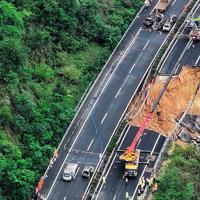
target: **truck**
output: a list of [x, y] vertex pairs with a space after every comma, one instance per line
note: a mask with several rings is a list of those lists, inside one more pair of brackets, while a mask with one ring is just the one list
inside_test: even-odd
[[156, 6], [155, 9], [157, 13], [161, 13], [165, 11], [169, 5], [171, 1], [172, 0], [160, 0]]
[[78, 169], [78, 164], [74, 163], [67, 163], [67, 164], [64, 170], [63, 175], [63, 180], [66, 181], [70, 181], [74, 179], [75, 179], [76, 174]]
[[191, 39], [197, 41], [195, 40], [200, 40], [200, 17], [196, 17], [198, 18], [188, 19], [190, 20], [190, 24], [192, 29], [189, 34], [189, 36]]
[[125, 161], [124, 165], [125, 163], [125, 175], [129, 177], [136, 177], [138, 173], [139, 160], [140, 156], [140, 151], [141, 150], [137, 149], [133, 151], [129, 153], [130, 152], [126, 152], [120, 156], [120, 160], [124, 160]]
[[200, 28], [196, 28], [198, 29], [192, 29], [190, 33], [189, 32], [189, 37], [193, 39], [191, 40], [195, 40], [194, 41], [200, 40]]

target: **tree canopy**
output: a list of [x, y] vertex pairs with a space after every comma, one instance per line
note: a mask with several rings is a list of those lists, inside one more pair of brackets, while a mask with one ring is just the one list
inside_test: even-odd
[[136, 14], [142, 3], [140, 0], [135, 1], [125, 0], [110, 1], [92, 0], [2, 0], [0, 3], [0, 200], [27, 200], [35, 187], [39, 178], [44, 172], [53, 153], [54, 148], [56, 148], [74, 115], [76, 106], [85, 90], [89, 84], [98, 74], [109, 55]]

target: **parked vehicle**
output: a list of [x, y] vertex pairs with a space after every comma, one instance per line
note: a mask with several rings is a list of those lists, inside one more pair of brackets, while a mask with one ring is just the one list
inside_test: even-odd
[[151, 26], [154, 22], [154, 17], [152, 16], [147, 16], [144, 21], [143, 24], [147, 26]]
[[153, 31], [154, 30], [158, 30], [161, 29], [163, 25], [164, 15], [162, 14], [157, 15], [155, 16], [155, 20], [152, 26]]
[[172, 24], [176, 22], [177, 20], [177, 16], [175, 15], [170, 15], [169, 23], [170, 22]]
[[192, 40], [196, 41], [200, 40], [200, 29], [192, 29], [189, 35], [190, 38], [192, 38]]
[[64, 170], [63, 176], [63, 180], [66, 181], [72, 181], [70, 180], [75, 179], [75, 176], [78, 169], [78, 164], [72, 163], [67, 163], [67, 164]]
[[166, 24], [163, 25], [163, 31], [169, 32], [171, 30], [172, 26], [172, 24], [168, 21], [164, 23]]
[[94, 172], [94, 169], [96, 169], [92, 166], [85, 166], [85, 167], [82, 172], [82, 176], [87, 178], [91, 177]]
[[169, 5], [171, 1], [172, 0], [160, 0], [156, 6], [155, 8], [157, 12], [157, 13], [162, 12], [164, 12], [167, 8]]

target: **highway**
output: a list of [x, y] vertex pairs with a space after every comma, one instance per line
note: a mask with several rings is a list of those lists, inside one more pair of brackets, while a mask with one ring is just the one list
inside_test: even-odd
[[[153, 168], [155, 161], [151, 161], [149, 167], [141, 166], [140, 165], [138, 177], [135, 179], [130, 179], [128, 185], [125, 184], [125, 181], [123, 177], [124, 172], [123, 168], [123, 164], [122, 166], [115, 164], [115, 161], [118, 160], [116, 152], [115, 157], [115, 158], [111, 164], [108, 172], [106, 173], [105, 178], [105, 183], [101, 184], [99, 192], [94, 197], [93, 195], [93, 199], [103, 200], [104, 199], [115, 199], [113, 200], [122, 199], [126, 199], [126, 195], [127, 195], [133, 198], [132, 199], [136, 198], [139, 178], [143, 175], [148, 177], [148, 172], [147, 172], [149, 168]], [[151, 132], [147, 131], [147, 135], [143, 137], [139, 145], [139, 149], [140, 148], [143, 150], [150, 150], [152, 154], [153, 153], [156, 152], [160, 152], [161, 148], [164, 143], [165, 139], [163, 136], [158, 136], [158, 134]], [[122, 145], [119, 149], [124, 149], [130, 144], [134, 137], [136, 133], [136, 130], [131, 130], [134, 128], [132, 128], [128, 131], [127, 135], [122, 143]], [[172, 68], [176, 62], [175, 63], [171, 62], [169, 66], [169, 61], [166, 59], [167, 62], [162, 66], [164, 66], [162, 69], [162, 73], [170, 73], [172, 70]], [[171, 58], [174, 58], [178, 60], [181, 55], [182, 51], [185, 47], [182, 43], [180, 44], [176, 42], [175, 45], [178, 50], [179, 48], [179, 50], [178, 54], [172, 55]], [[186, 43], [188, 43], [188, 38], [184, 38], [186, 39]], [[197, 10], [194, 15], [194, 17], [196, 16]], [[132, 135], [132, 140], [131, 137], [131, 133]]]
[[[191, 29], [188, 30], [187, 26], [185, 26], [181, 33], [175, 42], [169, 53], [165, 59], [159, 71], [160, 74], [164, 74], [166, 75], [171, 73], [172, 68], [177, 66], [177, 73], [179, 73], [181, 69], [181, 66], [185, 65], [192, 66], [200, 66], [200, 42], [198, 41], [193, 41], [189, 40], [188, 36], [189, 32]], [[199, 5], [193, 14], [192, 17], [195, 17], [193, 18], [200, 16], [200, 5]]]
[[[155, 156], [155, 160], [151, 161], [150, 162], [147, 168], [146, 165], [140, 164], [138, 172], [139, 175], [135, 178], [134, 177], [130, 178], [127, 185], [126, 186], [125, 181], [123, 177], [124, 172], [124, 168], [123, 164], [116, 164], [115, 161], [118, 161], [118, 155], [119, 154], [115, 153], [114, 158], [106, 175], [105, 176], [105, 183], [101, 185], [101, 187], [98, 193], [95, 197], [93, 195], [93, 199], [104, 200], [102, 199], [109, 200], [121, 200], [126, 199], [126, 193], [130, 196], [132, 197], [136, 195], [136, 190], [139, 179], [141, 174], [145, 175], [143, 176], [148, 176], [149, 170], [153, 168], [158, 155], [157, 153], [159, 153], [165, 141], [165, 137], [160, 135], [159, 134], [152, 131], [146, 130], [145, 133], [137, 147], [138, 149], [149, 151], [149, 153], [141, 153], [140, 161], [145, 162], [147, 162], [146, 157], [152, 152], [153, 157], [154, 156]], [[120, 145], [119, 146], [119, 150], [123, 150], [127, 148], [131, 143], [138, 129], [139, 128], [133, 127], [129, 127]]]
[[[137, 91], [149, 69], [153, 60], [167, 37], [168, 34], [163, 34], [160, 32], [153, 32], [150, 30], [143, 30], [140, 28], [145, 15], [143, 12], [147, 13], [151, 11], [153, 7], [145, 11], [141, 12], [141, 17], [137, 18], [132, 25], [134, 28], [130, 28], [128, 33], [123, 40], [126, 51], [122, 51], [119, 47], [119, 51], [123, 53], [117, 63], [109, 77], [103, 85], [101, 92], [97, 97], [86, 117], [75, 132], [73, 132], [73, 137], [69, 137], [67, 133], [59, 146], [58, 152], [59, 156], [47, 172], [44, 185], [41, 191], [41, 195], [45, 198], [51, 200], [58, 200], [62, 199], [69, 200], [82, 199], [85, 191], [89, 183], [89, 181], [82, 178], [80, 174], [85, 165], [91, 165], [95, 167], [98, 165], [116, 128], [124, 114], [131, 99]], [[69, 183], [64, 182], [62, 179], [63, 170], [67, 162], [79, 163], [79, 170], [77, 174], [76, 179]], [[183, 5], [189, 1], [187, 0], [177, 0], [168, 10], [167, 14], [171, 13], [180, 15]], [[127, 47], [126, 40], [129, 44]], [[132, 42], [128, 42], [130, 38]]]

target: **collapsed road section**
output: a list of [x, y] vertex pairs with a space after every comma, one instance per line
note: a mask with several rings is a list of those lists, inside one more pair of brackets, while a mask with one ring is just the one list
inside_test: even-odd
[[[160, 133], [165, 136], [170, 136], [171, 132], [176, 126], [176, 122], [180, 117], [186, 108], [188, 104], [192, 98], [199, 84], [200, 76], [200, 67], [190, 67], [186, 66], [182, 68], [182, 69], [179, 75], [173, 77], [161, 99], [157, 110], [148, 126], [148, 129], [153, 130]], [[132, 121], [133, 111], [129, 112], [129, 122], [131, 125], [138, 126], [141, 124], [141, 120], [150, 108], [155, 100], [168, 76], [157, 76], [154, 81], [149, 91], [148, 96], [144, 105], [140, 112]], [[189, 110], [187, 114], [194, 115], [200, 115], [200, 93], [198, 92], [195, 97]]]
[[[137, 194], [138, 199], [144, 199], [145, 195], [145, 190], [150, 186], [153, 191], [157, 190], [157, 182], [155, 182], [155, 169], [153, 169], [149, 177], [144, 174], [147, 169], [149, 162], [138, 162], [133, 153], [140, 155], [137, 150], [133, 152], [133, 148], [137, 148], [136, 143], [141, 136], [144, 135], [144, 127], [152, 131], [156, 131], [170, 139], [176, 141], [180, 145], [191, 142], [195, 144], [197, 148], [200, 148], [200, 67], [191, 67], [185, 66], [177, 76], [173, 76], [173, 72], [170, 76], [158, 76], [154, 78], [153, 83], [151, 80], [151, 87], [148, 87], [149, 91], [145, 92], [144, 102], [136, 116], [131, 107], [129, 113], [129, 124], [140, 127], [132, 143], [128, 148], [123, 155], [125, 162], [125, 173], [127, 172], [127, 163], [132, 162], [136, 167], [136, 164], [145, 164], [144, 170], [138, 183]], [[133, 106], [138, 98], [133, 99]], [[175, 72], [176, 68], [172, 71]]]

